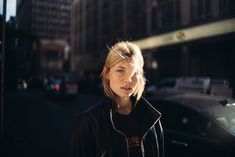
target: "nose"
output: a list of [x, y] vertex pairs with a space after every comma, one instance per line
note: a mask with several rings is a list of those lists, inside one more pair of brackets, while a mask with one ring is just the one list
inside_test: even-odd
[[131, 83], [132, 81], [132, 77], [126, 77], [124, 80], [125, 83]]

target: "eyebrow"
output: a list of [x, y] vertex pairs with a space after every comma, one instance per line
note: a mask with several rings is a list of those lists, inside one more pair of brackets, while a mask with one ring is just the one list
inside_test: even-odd
[[124, 69], [125, 71], [126, 68], [122, 66], [118, 66], [117, 68]]
[[[127, 70], [129, 68], [124, 67], [121, 65], [116, 68], [118, 69]], [[134, 73], [138, 72], [136, 71], [136, 70], [132, 72]]]

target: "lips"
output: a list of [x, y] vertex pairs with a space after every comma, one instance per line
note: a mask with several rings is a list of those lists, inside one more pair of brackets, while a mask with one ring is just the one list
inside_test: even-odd
[[132, 88], [130, 87], [121, 87], [121, 89], [128, 90], [132, 90]]

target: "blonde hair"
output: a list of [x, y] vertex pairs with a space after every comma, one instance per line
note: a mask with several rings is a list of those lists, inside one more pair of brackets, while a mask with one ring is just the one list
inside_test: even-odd
[[125, 60], [129, 60], [134, 61], [137, 71], [138, 71], [139, 79], [137, 83], [137, 86], [133, 94], [136, 98], [136, 102], [140, 99], [144, 90], [145, 86], [146, 79], [145, 79], [143, 70], [144, 62], [143, 57], [141, 51], [137, 45], [135, 43], [127, 41], [122, 41], [117, 43], [110, 48], [109, 47], [109, 52], [106, 59], [105, 64], [102, 71], [101, 75], [102, 79], [102, 83], [104, 90], [105, 94], [113, 100], [116, 101], [116, 96], [114, 92], [112, 90], [109, 85], [109, 80], [107, 80], [107, 75], [109, 71], [109, 69], [113, 67], [115, 65]]

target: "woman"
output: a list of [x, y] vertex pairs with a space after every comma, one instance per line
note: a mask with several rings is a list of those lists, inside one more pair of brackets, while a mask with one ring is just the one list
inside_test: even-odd
[[69, 157], [163, 157], [164, 152], [163, 139], [163, 133], [160, 121], [161, 114], [148, 103], [142, 96], [145, 84], [145, 79], [143, 69], [144, 64], [143, 57], [139, 48], [135, 43], [124, 41], [117, 43], [109, 49], [109, 51], [102, 73], [102, 80], [105, 96], [98, 104], [79, 116], [73, 134], [70, 146], [69, 153]]

